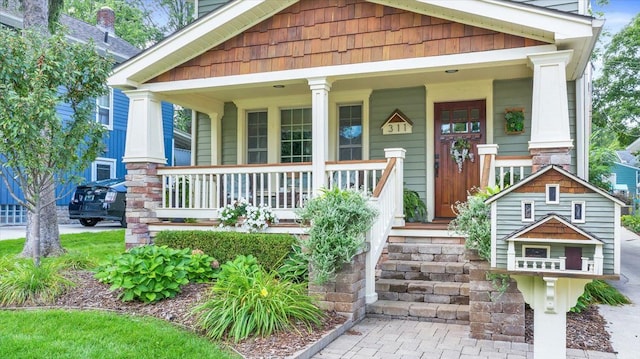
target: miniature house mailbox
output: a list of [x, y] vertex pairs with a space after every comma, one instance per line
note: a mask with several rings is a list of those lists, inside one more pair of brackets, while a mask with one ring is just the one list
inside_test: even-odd
[[623, 202], [560, 167], [549, 165], [486, 200], [491, 209], [491, 267], [494, 272], [508, 274], [516, 280], [525, 300], [534, 310], [534, 358], [566, 358], [566, 312], [576, 304], [577, 299], [583, 292], [585, 285], [594, 279], [618, 279], [620, 271], [620, 212]]

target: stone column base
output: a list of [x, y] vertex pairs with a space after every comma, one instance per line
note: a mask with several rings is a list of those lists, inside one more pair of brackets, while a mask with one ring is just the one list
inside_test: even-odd
[[126, 181], [127, 189], [126, 202], [127, 207], [126, 211], [127, 227], [125, 234], [125, 239], [126, 249], [151, 243], [148, 223], [159, 221], [154, 210], [161, 205], [162, 197], [162, 186], [161, 179], [157, 174], [158, 163], [126, 163], [127, 170]]
[[570, 170], [571, 162], [571, 148], [563, 147], [565, 148], [530, 148], [530, 153], [533, 159], [533, 163], [532, 172], [535, 172], [542, 167], [549, 164], [554, 165], [560, 166], [564, 169], [568, 171]]

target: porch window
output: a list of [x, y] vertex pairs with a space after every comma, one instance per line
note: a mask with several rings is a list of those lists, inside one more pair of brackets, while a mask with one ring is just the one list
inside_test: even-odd
[[522, 246], [523, 257], [532, 258], [550, 258], [550, 246], [525, 245]]
[[338, 107], [339, 135], [339, 160], [343, 161], [348, 160], [362, 160], [362, 105], [344, 105]]
[[281, 163], [308, 162], [312, 161], [312, 113], [310, 108], [300, 108], [298, 109], [285, 109], [281, 110]]
[[524, 222], [533, 222], [535, 217], [535, 213], [534, 202], [532, 201], [522, 201], [521, 207], [521, 220]]
[[100, 123], [106, 127], [111, 130], [113, 128], [112, 117], [112, 90], [113, 89], [109, 88], [106, 94], [97, 98], [96, 101], [96, 121]]
[[572, 223], [585, 223], [585, 202], [583, 201], [572, 201], [572, 205], [571, 220]]
[[116, 160], [108, 158], [98, 158], [92, 163], [91, 170], [91, 175], [92, 181], [96, 181], [108, 179], [115, 178], [116, 174]]
[[247, 141], [247, 164], [260, 164], [267, 163], [267, 153], [268, 149], [267, 140], [267, 132], [268, 127], [267, 120], [267, 111], [253, 111], [247, 113], [247, 132], [248, 136]]

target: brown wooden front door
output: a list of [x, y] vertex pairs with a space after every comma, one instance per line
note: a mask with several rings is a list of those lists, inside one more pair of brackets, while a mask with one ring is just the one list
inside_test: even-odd
[[565, 269], [570, 270], [582, 270], [582, 248], [578, 247], [565, 247], [565, 254], [566, 260], [565, 265]]
[[[434, 170], [435, 182], [435, 218], [451, 218], [456, 217], [451, 207], [458, 201], [462, 202], [466, 201], [467, 193], [480, 184], [479, 162], [476, 145], [486, 143], [485, 135], [486, 115], [486, 105], [485, 100], [474, 100], [476, 101], [436, 103], [434, 107], [435, 129], [435, 166]], [[456, 150], [452, 155], [452, 147]], [[465, 156], [465, 148], [469, 151]]]

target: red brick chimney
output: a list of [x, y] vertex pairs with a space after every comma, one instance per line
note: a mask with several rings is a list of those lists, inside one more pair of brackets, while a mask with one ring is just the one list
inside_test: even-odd
[[97, 26], [98, 28], [111, 36], [115, 36], [115, 30], [114, 26], [115, 20], [115, 14], [114, 10], [106, 6], [104, 6], [98, 10], [97, 15]]

